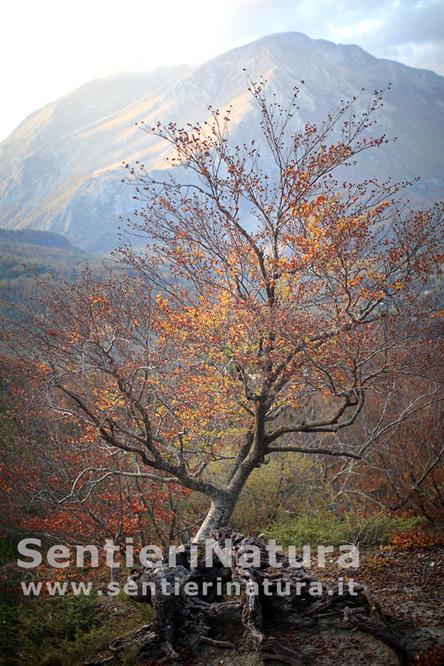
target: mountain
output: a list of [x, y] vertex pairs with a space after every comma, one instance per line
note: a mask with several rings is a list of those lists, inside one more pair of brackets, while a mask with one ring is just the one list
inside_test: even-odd
[[96, 273], [100, 272], [100, 265], [85, 253], [72, 245], [67, 238], [53, 232], [32, 229], [18, 230], [0, 229], [0, 314], [11, 314], [7, 303], [23, 304], [28, 303], [30, 299], [38, 294], [38, 288], [37, 279], [46, 277], [50, 274], [63, 278], [72, 279], [78, 274], [83, 264], [88, 263]]
[[265, 75], [271, 88], [283, 100], [300, 80], [304, 81], [296, 124], [322, 119], [342, 97], [357, 94], [363, 87], [370, 93], [391, 83], [375, 132], [399, 139], [360, 159], [357, 175], [361, 178], [391, 176], [396, 180], [422, 178], [412, 191], [412, 198], [423, 204], [440, 198], [444, 181], [444, 79], [433, 72], [411, 68], [395, 62], [375, 58], [355, 45], [338, 45], [322, 40], [313, 40], [300, 33], [283, 33], [266, 37], [228, 52], [195, 68], [184, 66], [158, 69], [146, 74], [125, 74], [94, 81], [33, 113], [0, 145], [0, 226], [12, 229], [45, 229], [64, 235], [79, 247], [92, 252], [105, 252], [115, 245], [119, 216], [130, 214], [135, 207], [131, 187], [122, 182], [122, 161], [142, 160], [148, 170], [165, 169], [165, 145], [141, 132], [134, 124], [141, 119], [148, 123], [174, 121], [181, 123], [206, 119], [208, 104], [218, 108], [233, 104], [232, 125], [236, 141], [251, 137], [256, 111], [247, 87], [245, 68], [253, 80]]
[[68, 239], [56, 233], [52, 232], [32, 229], [16, 230], [0, 228], [0, 247], [4, 248], [6, 245], [23, 244], [41, 247], [45, 247], [77, 252], [80, 251], [72, 245]]

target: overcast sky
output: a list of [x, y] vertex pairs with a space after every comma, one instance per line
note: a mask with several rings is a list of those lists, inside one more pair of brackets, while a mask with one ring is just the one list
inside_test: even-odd
[[129, 0], [2, 0], [0, 12], [0, 50], [2, 103], [0, 115], [0, 140], [15, 128], [28, 113], [91, 79], [123, 71], [152, 69], [157, 66], [184, 63], [198, 64], [231, 48], [271, 33], [286, 31], [300, 31], [313, 38], [322, 38], [341, 43], [356, 43], [375, 56], [394, 59], [412, 66], [428, 68], [444, 75], [444, 0], [213, 0]]

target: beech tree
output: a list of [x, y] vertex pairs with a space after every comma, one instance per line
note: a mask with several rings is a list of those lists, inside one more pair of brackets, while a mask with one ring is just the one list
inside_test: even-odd
[[[393, 512], [402, 510], [417, 513], [432, 522], [439, 522], [443, 514], [444, 500], [442, 491], [444, 468], [444, 443], [442, 437], [442, 386], [439, 379], [440, 361], [438, 345], [434, 344], [435, 380], [397, 376], [395, 382], [383, 392], [374, 395], [367, 401], [365, 413], [344, 437], [348, 444], [352, 441], [365, 447], [367, 454], [360, 459], [329, 463], [324, 470], [326, 486], [334, 504], [349, 507], [360, 506], [364, 509]], [[428, 366], [423, 354], [429, 355], [428, 345], [422, 345], [422, 349], [417, 351], [416, 361], [422, 367]]]
[[[2, 461], [0, 472], [0, 496], [2, 507], [1, 536], [7, 536], [34, 533], [54, 542], [90, 543], [92, 533], [96, 541], [104, 543], [107, 538], [117, 543], [125, 543], [125, 536], [133, 537], [136, 543], [159, 542], [165, 547], [176, 539], [182, 526], [178, 506], [183, 494], [138, 475], [119, 473], [127, 471], [124, 466], [128, 461], [122, 458], [109, 467], [109, 453], [105, 447], [96, 446], [96, 436], [87, 429], [67, 428], [63, 418], [54, 420], [48, 425], [43, 418], [31, 419], [25, 414], [26, 430], [7, 428], [8, 416], [1, 418], [4, 434], [1, 439]], [[87, 470], [95, 472], [94, 480]], [[82, 482], [87, 473], [88, 483]], [[82, 492], [77, 491], [82, 484]]]
[[[174, 123], [141, 128], [149, 135], [162, 138], [172, 148], [165, 178], [151, 177], [140, 164], [126, 165], [139, 207], [129, 229], [139, 237], [137, 247], [125, 240], [116, 257], [131, 270], [97, 281], [87, 272], [74, 284], [53, 284], [31, 326], [22, 324], [23, 370], [28, 376], [28, 409], [68, 422], [109, 460], [107, 464], [85, 466], [73, 480], [70, 496], [80, 500], [109, 475], [135, 477], [199, 492], [208, 498], [208, 513], [194, 536], [197, 541], [227, 524], [246, 480], [268, 456], [290, 451], [359, 459], [367, 448], [360, 441], [345, 448], [337, 434], [355, 423], [371, 395], [380, 393], [401, 374], [415, 374], [415, 350], [431, 343], [424, 331], [430, 321], [431, 306], [420, 296], [441, 259], [438, 246], [442, 207], [413, 211], [399, 198], [407, 184], [344, 181], [345, 166], [353, 171], [358, 155], [388, 143], [387, 137], [370, 138], [383, 93], [376, 91], [364, 109], [364, 96], [343, 101], [320, 125], [296, 123], [298, 88], [285, 109], [261, 82], [250, 86], [258, 111], [258, 127], [253, 141], [236, 146], [230, 143], [231, 108], [224, 113], [210, 108], [208, 121], [179, 127]], [[226, 477], [217, 472], [220, 460], [231, 468]]]
[[[318, 586], [326, 597], [318, 601], [305, 586], [317, 582], [282, 555], [277, 573], [260, 537], [245, 537], [226, 528], [247, 479], [272, 455], [302, 453], [360, 462], [382, 440], [385, 456], [391, 440], [384, 435], [422, 408], [432, 409], [439, 397], [435, 374], [428, 376], [437, 348], [437, 309], [431, 287], [433, 275], [442, 259], [439, 249], [442, 207], [412, 211], [400, 197], [407, 184], [345, 181], [346, 166], [352, 170], [360, 153], [376, 149], [389, 141], [384, 137], [371, 138], [374, 117], [383, 101], [377, 90], [363, 109], [364, 97], [343, 101], [320, 125], [297, 126], [298, 88], [285, 109], [261, 82], [250, 86], [257, 108], [258, 127], [252, 142], [231, 145], [231, 111], [210, 110], [208, 121], [179, 127], [174, 123], [141, 128], [170, 147], [169, 169], [153, 177], [140, 165], [126, 165], [140, 207], [128, 228], [146, 248], [124, 241], [116, 257], [128, 270], [110, 271], [100, 282], [86, 270], [75, 284], [52, 282], [30, 317], [14, 323], [15, 354], [23, 376], [18, 389], [25, 426], [47, 419], [49, 428], [67, 427], [71, 436], [64, 441], [68, 470], [76, 459], [80, 466], [67, 493], [53, 496], [56, 502], [90, 502], [103, 485], [122, 479], [139, 480], [139, 491], [155, 502], [154, 483], [172, 493], [194, 491], [206, 497], [209, 511], [193, 535], [196, 543], [209, 536], [223, 546], [227, 535], [233, 541], [234, 559], [231, 567], [192, 565], [189, 543], [182, 548], [181, 567], [170, 568], [165, 560], [130, 577], [142, 599], [153, 603], [156, 613], [153, 622], [109, 645], [113, 655], [99, 655], [88, 664], [106, 663], [136, 644], [161, 663], [178, 661], [180, 648], [196, 652], [206, 642], [221, 656], [234, 648], [244, 654], [253, 650], [265, 661], [301, 664], [300, 654], [266, 635], [273, 622], [302, 630], [326, 617], [340, 629], [357, 628], [390, 645], [405, 664], [415, 653], [415, 641], [425, 646], [420, 630], [391, 621], [360, 587], [355, 594]], [[417, 374], [422, 376], [421, 394], [402, 399], [397, 416], [393, 390], [400, 378], [410, 383]], [[364, 439], [340, 435], [356, 428], [368, 405], [374, 414], [380, 404], [380, 414]], [[206, 595], [202, 582], [240, 582], [240, 598], [225, 600], [223, 591]], [[245, 564], [242, 553], [253, 544], [258, 548], [261, 563]], [[179, 597], [164, 593], [161, 583], [180, 579]], [[198, 583], [198, 597], [187, 595], [184, 585]], [[155, 585], [156, 594], [148, 598], [141, 582]], [[278, 594], [281, 581], [289, 584], [289, 596]]]

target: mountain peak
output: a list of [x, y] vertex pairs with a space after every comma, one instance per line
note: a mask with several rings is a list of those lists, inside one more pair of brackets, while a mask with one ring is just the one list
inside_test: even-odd
[[340, 44], [323, 39], [311, 38], [302, 32], [294, 31], [272, 33], [231, 50], [221, 56], [223, 57], [232, 53], [237, 53], [248, 50], [259, 50], [265, 48], [277, 48], [287, 52], [301, 49], [305, 49], [323, 52], [342, 51], [359, 53], [373, 60], [378, 60], [356, 44]]
[[438, 75], [374, 57], [355, 45], [339, 45], [320, 39], [312, 39], [300, 32], [286, 32], [268, 35], [223, 54], [197, 67], [182, 66], [157, 69], [151, 72], [122, 74], [92, 81], [32, 114], [0, 147], [0, 227], [45, 229], [61, 233], [83, 249], [101, 252], [115, 245], [119, 215], [128, 216], [134, 208], [131, 188], [121, 183], [121, 162], [139, 159], [151, 170], [165, 169], [165, 149], [161, 142], [151, 139], [135, 127], [135, 122], [143, 119], [147, 123], [174, 121], [183, 124], [208, 118], [208, 105], [223, 108], [232, 103], [236, 118], [232, 125], [237, 143], [248, 140], [255, 125], [255, 109], [247, 90], [248, 85], [244, 70], [256, 81], [263, 75], [284, 102], [300, 80], [306, 81], [300, 95], [296, 125], [322, 120], [341, 98], [354, 95], [364, 88], [370, 92], [393, 84], [378, 118], [378, 133], [399, 137], [397, 143], [380, 149], [377, 156], [364, 159], [356, 172], [359, 177], [391, 176], [395, 180], [422, 178], [413, 193], [422, 203], [439, 197], [444, 179], [442, 126], [444, 118], [444, 79]]

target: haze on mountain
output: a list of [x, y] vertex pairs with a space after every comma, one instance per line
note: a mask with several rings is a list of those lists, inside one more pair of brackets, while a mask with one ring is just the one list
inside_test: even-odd
[[122, 160], [143, 162], [149, 172], [165, 169], [166, 146], [160, 141], [149, 137], [134, 124], [142, 120], [146, 123], [174, 121], [182, 124], [208, 118], [208, 104], [221, 109], [233, 104], [232, 127], [236, 143], [253, 137], [256, 112], [244, 69], [254, 81], [263, 75], [283, 103], [290, 96], [293, 86], [304, 80], [295, 126], [319, 121], [336, 106], [340, 98], [356, 95], [364, 88], [369, 94], [391, 83], [374, 132], [398, 139], [363, 157], [353, 174], [354, 179], [391, 177], [395, 180], [411, 180], [419, 176], [409, 195], [416, 204], [431, 203], [441, 197], [444, 180], [444, 137], [442, 131], [444, 116], [444, 78], [430, 71], [411, 68], [396, 62], [375, 58], [356, 45], [337, 45], [324, 40], [313, 40], [300, 33], [283, 33], [266, 37], [228, 52], [197, 67], [182, 66], [158, 69], [148, 73], [128, 73], [93, 81], [31, 114], [0, 146], [0, 226], [12, 229], [35, 228], [61, 233], [81, 249], [101, 254], [116, 246], [119, 216], [129, 216], [136, 207], [131, 186], [123, 182]]

